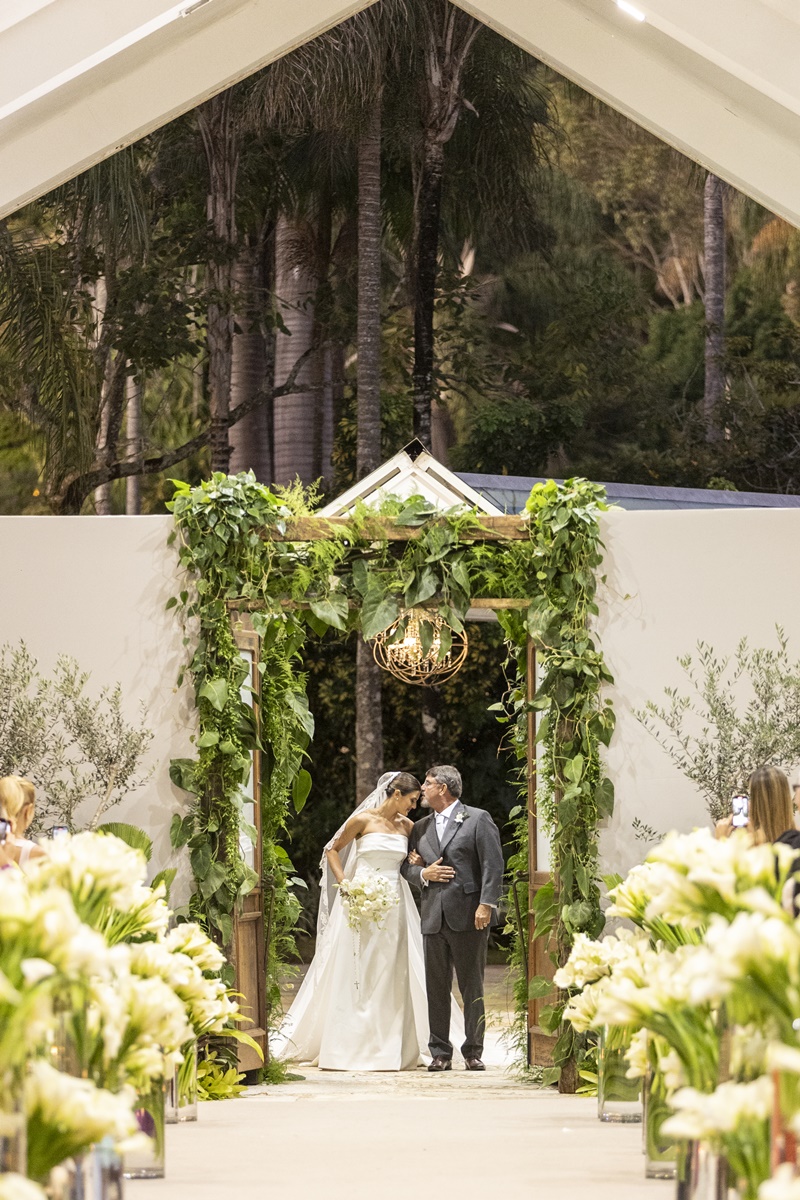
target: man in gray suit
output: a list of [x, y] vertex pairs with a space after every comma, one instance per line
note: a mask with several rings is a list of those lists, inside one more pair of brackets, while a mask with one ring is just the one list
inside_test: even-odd
[[430, 767], [422, 787], [423, 800], [434, 812], [414, 825], [409, 844], [409, 858], [401, 872], [421, 893], [421, 914], [430, 1030], [429, 1047], [432, 1058], [428, 1071], [450, 1071], [453, 1049], [450, 1039], [451, 993], [454, 967], [464, 1005], [466, 1039], [462, 1048], [467, 1070], [485, 1070], [482, 1060], [485, 1021], [484, 976], [490, 925], [496, 922], [504, 868], [500, 837], [494, 821], [484, 810], [461, 803], [462, 781], [459, 771], [451, 765]]

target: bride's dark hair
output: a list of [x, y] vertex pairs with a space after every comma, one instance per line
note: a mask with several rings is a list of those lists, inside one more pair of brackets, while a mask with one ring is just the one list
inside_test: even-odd
[[406, 795], [412, 792], [421, 790], [421, 784], [414, 776], [407, 772], [399, 771], [386, 785], [386, 793], [387, 797], [392, 794], [395, 789], [398, 789], [402, 795]]

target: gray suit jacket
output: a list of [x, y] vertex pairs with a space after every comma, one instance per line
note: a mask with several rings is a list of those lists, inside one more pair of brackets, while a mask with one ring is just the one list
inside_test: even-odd
[[[449, 927], [456, 931], [474, 930], [474, 916], [479, 903], [497, 906], [501, 894], [504, 866], [499, 832], [492, 818], [482, 809], [466, 806], [459, 802], [452, 811], [441, 845], [436, 832], [435, 813], [416, 822], [409, 840], [409, 851], [416, 850], [427, 867], [441, 857], [444, 865], [453, 866], [456, 876], [449, 882], [431, 882], [426, 885], [420, 878], [422, 867], [404, 863], [401, 871], [407, 881], [421, 891], [421, 922], [423, 934], [434, 934], [440, 931], [444, 919]], [[495, 911], [493, 923], [497, 920]]]

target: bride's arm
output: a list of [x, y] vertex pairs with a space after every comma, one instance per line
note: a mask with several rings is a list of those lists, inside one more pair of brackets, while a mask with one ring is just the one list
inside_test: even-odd
[[366, 814], [361, 813], [353, 817], [348, 821], [340, 835], [333, 844], [330, 850], [326, 850], [327, 861], [337, 883], [341, 883], [344, 878], [344, 872], [338, 851], [344, 848], [362, 832], [366, 821]]

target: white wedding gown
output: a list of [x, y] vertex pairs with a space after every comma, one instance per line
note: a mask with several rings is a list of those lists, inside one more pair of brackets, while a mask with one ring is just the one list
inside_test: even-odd
[[[407, 837], [398, 833], [366, 833], [357, 842], [353, 879], [374, 873], [384, 876], [399, 897], [380, 926], [365, 922], [357, 932], [349, 927], [341, 898], [337, 895], [311, 965], [272, 1047], [275, 1056], [332, 1070], [365, 1071], [394, 1071], [412, 1069], [429, 1060], [427, 1006], [420, 920], [409, 886], [399, 871], [408, 851]], [[463, 1017], [454, 999], [450, 1038], [456, 1046], [464, 1040]]]

